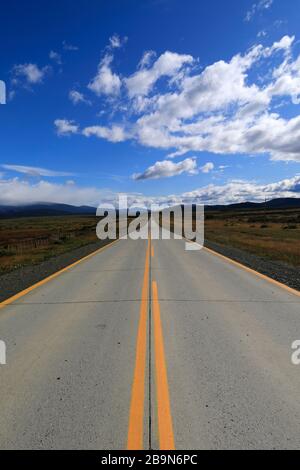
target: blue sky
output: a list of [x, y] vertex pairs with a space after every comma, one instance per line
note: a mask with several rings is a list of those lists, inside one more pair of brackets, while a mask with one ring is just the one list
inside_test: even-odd
[[19, 1], [13, 0], [1, 6], [0, 52], [0, 77], [7, 85], [7, 104], [0, 107], [0, 203], [7, 204], [47, 201], [95, 205], [120, 193], [127, 193], [137, 199], [160, 200], [192, 196], [200, 202], [223, 203], [288, 196], [297, 197], [300, 193], [300, 11], [296, 0], [210, 0], [133, 0]]

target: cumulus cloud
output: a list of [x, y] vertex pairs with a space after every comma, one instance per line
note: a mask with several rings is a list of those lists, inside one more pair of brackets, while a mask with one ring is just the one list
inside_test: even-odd
[[79, 131], [79, 127], [73, 120], [61, 119], [56, 119], [54, 122], [55, 128], [56, 126], [56, 131], [59, 136], [66, 136], [78, 133]]
[[[210, 152], [216, 154], [236, 154], [269, 155], [272, 160], [300, 161], [300, 116], [296, 107], [291, 117], [284, 112], [284, 105], [288, 102], [291, 106], [300, 104], [300, 56], [293, 57], [294, 36], [285, 36], [267, 47], [258, 44], [244, 53], [238, 53], [229, 60], [219, 60], [199, 71], [197, 67], [197, 59], [189, 55], [165, 52], [155, 59], [152, 52], [146, 52], [137, 67], [136, 72], [122, 79], [111, 70], [112, 55], [106, 55], [99, 65], [98, 73], [89, 86], [96, 94], [114, 98], [115, 107], [121, 115], [122, 126], [117, 125], [110, 116], [102, 126], [90, 125], [83, 135], [93, 135], [116, 142], [126, 139], [131, 139], [144, 146], [166, 150], [169, 157], [179, 156], [189, 152]], [[161, 81], [158, 87], [157, 81], [162, 77], [168, 78]], [[121, 93], [122, 84], [127, 94]], [[121, 137], [115, 138], [115, 132]]]
[[133, 179], [138, 180], [155, 179], [166, 178], [176, 176], [185, 173], [193, 175], [198, 173], [197, 167], [197, 163], [195, 158], [188, 158], [180, 162], [176, 163], [169, 160], [161, 161], [156, 162], [155, 164], [151, 166], [142, 173], [136, 174], [133, 175]]
[[27, 85], [31, 85], [38, 84], [42, 82], [45, 76], [50, 70], [49, 65], [41, 68], [36, 64], [30, 63], [25, 64], [19, 64], [14, 66], [13, 71], [14, 80], [15, 85], [18, 79], [23, 79]]
[[147, 68], [152, 53], [148, 52], [143, 57], [140, 63], [140, 69], [124, 81], [130, 97], [141, 95], [147, 95], [158, 79], [163, 76], [172, 77], [177, 74], [184, 64], [191, 64], [193, 61], [193, 57], [189, 55], [183, 55], [167, 51], [158, 58], [150, 68]]
[[[267, 49], [259, 45], [253, 48], [244, 55], [238, 54], [228, 62], [220, 61], [208, 66], [199, 74], [184, 76], [177, 91], [158, 94], [152, 98], [150, 110], [137, 117], [135, 125], [135, 136], [140, 143], [146, 146], [164, 149], [175, 149], [169, 156], [181, 155], [189, 151], [207, 151], [218, 154], [264, 154], [269, 153], [273, 159], [300, 160], [298, 117], [290, 119], [281, 117], [278, 111], [272, 110], [272, 102], [275, 97], [285, 99], [289, 96], [293, 104], [298, 104], [300, 89], [300, 57], [293, 61], [290, 57], [290, 53], [294, 38], [286, 36]], [[259, 68], [265, 61], [283, 52], [282, 62], [274, 71], [269, 83], [260, 86], [256, 83], [249, 83], [248, 75], [254, 66]]]
[[103, 126], [93, 126], [87, 127], [83, 129], [82, 134], [87, 137], [94, 136], [101, 138], [106, 139], [111, 142], [121, 142], [127, 139], [127, 137], [124, 130], [121, 126], [113, 125], [111, 128]]
[[100, 62], [98, 67], [98, 71], [95, 77], [91, 81], [88, 85], [88, 88], [92, 91], [98, 96], [104, 95], [117, 96], [120, 92], [121, 84], [121, 80], [118, 75], [112, 72], [111, 68], [111, 64], [113, 60], [113, 56], [110, 54], [106, 54]]
[[150, 66], [151, 61], [156, 57], [156, 55], [155, 51], [151, 50], [147, 51], [145, 51], [138, 65], [138, 69], [143, 69], [149, 66]]
[[89, 104], [90, 106], [91, 102], [86, 98], [85, 98], [84, 94], [76, 90], [71, 90], [69, 93], [69, 98], [72, 102], [75, 105], [80, 103]]

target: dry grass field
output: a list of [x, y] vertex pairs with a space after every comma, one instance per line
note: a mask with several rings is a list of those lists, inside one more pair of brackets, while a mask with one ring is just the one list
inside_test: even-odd
[[96, 231], [96, 225], [99, 219], [93, 216], [65, 216], [10, 218], [0, 220], [0, 274], [13, 270], [26, 265], [37, 264], [49, 258], [93, 242], [97, 242]]
[[[284, 262], [292, 266], [300, 266], [300, 210], [278, 210], [256, 211], [256, 210], [208, 212], [205, 218], [205, 239], [223, 245], [241, 249], [264, 258]], [[96, 225], [100, 219], [93, 216], [76, 215], [70, 216], [28, 217], [0, 219], [0, 275], [23, 266], [37, 264], [47, 259], [97, 241], [96, 232]]]
[[216, 242], [222, 245], [239, 248], [255, 255], [272, 260], [281, 261], [293, 266], [300, 266], [300, 209], [296, 210], [275, 210], [257, 211], [251, 210], [236, 212], [212, 212], [206, 214], [205, 227], [205, 236], [206, 240]]

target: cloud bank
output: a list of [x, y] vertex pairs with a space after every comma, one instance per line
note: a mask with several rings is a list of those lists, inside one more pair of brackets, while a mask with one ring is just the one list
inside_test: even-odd
[[[266, 199], [272, 199], [284, 197], [300, 197], [300, 174], [295, 177], [268, 184], [259, 184], [255, 182], [247, 181], [231, 181], [223, 185], [208, 185], [198, 189], [180, 194], [160, 197], [157, 196], [151, 197], [140, 194], [129, 194], [129, 204], [143, 204], [159, 203], [176, 204], [182, 202], [204, 204], [227, 204], [247, 201], [262, 202]], [[54, 202], [71, 204], [76, 205], [88, 205], [97, 206], [101, 203], [115, 203], [118, 194], [93, 187], [80, 187], [72, 182], [57, 183], [53, 183], [43, 180], [35, 183], [17, 178], [4, 179], [0, 179], [0, 205], [20, 205], [42, 202]]]

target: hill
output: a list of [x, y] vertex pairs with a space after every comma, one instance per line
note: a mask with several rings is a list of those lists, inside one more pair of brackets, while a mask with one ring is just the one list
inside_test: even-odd
[[79, 206], [79, 207], [71, 205], [54, 203], [38, 203], [40, 204], [35, 204], [20, 206], [0, 206], [0, 217], [35, 217], [48, 216], [71, 215], [95, 215], [96, 211], [96, 208], [88, 206]]

